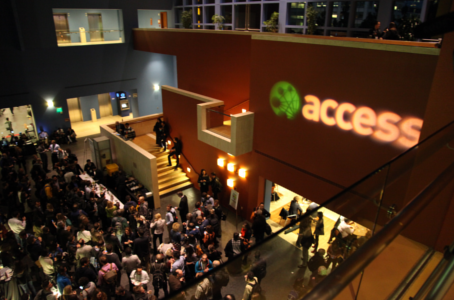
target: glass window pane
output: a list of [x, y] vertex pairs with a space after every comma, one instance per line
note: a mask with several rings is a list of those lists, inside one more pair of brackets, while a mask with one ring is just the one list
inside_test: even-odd
[[260, 29], [261, 27], [260, 20], [261, 22], [261, 5], [259, 4], [248, 4], [249, 8], [249, 29]]
[[306, 3], [304, 2], [292, 2], [287, 4], [287, 25], [295, 25], [302, 26], [304, 25], [305, 7]]
[[279, 4], [275, 3], [277, 4], [264, 4], [264, 21], [271, 19], [272, 14], [275, 12], [279, 13]]
[[178, 8], [176, 9], [175, 10], [175, 14], [176, 18], [175, 22], [177, 23], [181, 23], [181, 19], [183, 11], [183, 9], [182, 8]]
[[246, 5], [235, 5], [235, 28], [241, 29], [245, 29], [246, 25], [245, 23], [246, 17]]
[[414, 1], [394, 1], [393, 8], [392, 20], [398, 25], [402, 23], [403, 20], [407, 20], [415, 18], [415, 19], [420, 20], [421, 11], [423, 3], [423, 1], [416, 0]]
[[379, 7], [379, 1], [358, 1], [356, 3], [355, 20], [354, 27], [359, 28], [372, 28], [377, 20], [377, 15]]
[[205, 6], [205, 23], [212, 23], [212, 17], [215, 13], [215, 7], [213, 6]]
[[202, 19], [203, 13], [203, 7], [196, 7], [194, 11], [195, 15], [195, 23], [198, 23], [199, 24], [203, 22], [203, 17]]
[[308, 3], [309, 7], [314, 7], [314, 9], [318, 12], [316, 26], [325, 26], [326, 12], [326, 8], [327, 2], [310, 2]]
[[293, 34], [303, 34], [304, 29], [302, 28], [286, 28], [286, 33]]
[[192, 5], [192, 0], [184, 0], [186, 1], [186, 5]]
[[221, 15], [225, 17], [224, 23], [232, 23], [232, 6], [230, 5], [223, 5], [225, 6], [221, 6]]
[[176, 6], [180, 6], [183, 5], [183, 0], [176, 0], [175, 3]]
[[330, 25], [332, 27], [348, 27], [349, 15], [350, 6], [350, 2], [333, 2], [331, 3], [332, 7], [332, 11]]

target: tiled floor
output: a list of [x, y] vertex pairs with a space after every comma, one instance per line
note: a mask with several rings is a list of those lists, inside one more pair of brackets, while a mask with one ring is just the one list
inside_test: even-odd
[[80, 138], [100, 134], [100, 130], [99, 126], [101, 125], [112, 124], [119, 120], [121, 122], [129, 120], [133, 118], [132, 113], [128, 117], [114, 116], [110, 116], [97, 119], [97, 121], [71, 122], [71, 127], [76, 133], [78, 138]]
[[13, 112], [14, 110], [14, 115], [11, 114], [10, 108], [4, 108], [5, 110], [2, 114], [0, 110], [0, 132], [1, 136], [6, 136], [10, 134], [10, 130], [6, 130], [5, 122], [7, 117], [12, 123], [12, 127], [15, 134], [26, 131], [26, 126], [30, 125], [30, 123], [34, 123], [33, 118], [28, 116], [27, 111], [27, 106], [21, 106], [19, 107], [14, 107]]

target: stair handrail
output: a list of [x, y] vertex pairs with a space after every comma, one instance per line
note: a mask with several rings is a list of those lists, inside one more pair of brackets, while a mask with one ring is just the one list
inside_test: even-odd
[[344, 262], [340, 265], [326, 278], [314, 287], [303, 299], [306, 300], [315, 300], [322, 299], [326, 300], [333, 299], [352, 281], [379, 255], [383, 252], [386, 248], [421, 212], [440, 192], [454, 177], [454, 163], [452, 163], [423, 190], [408, 203], [388, 224], [371, 238], [361, 247], [356, 251]]
[[250, 101], [250, 99], [247, 99], [227, 109], [224, 109], [224, 113], [243, 104], [248, 101]]

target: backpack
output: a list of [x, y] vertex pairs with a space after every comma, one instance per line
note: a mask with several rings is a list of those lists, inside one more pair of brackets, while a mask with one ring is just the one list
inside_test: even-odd
[[170, 210], [171, 215], [172, 214], [174, 222], [178, 222], [178, 218], [176, 214], [175, 210]]
[[261, 295], [262, 290], [260, 285], [256, 279], [255, 284], [252, 284], [248, 283], [252, 288], [251, 295], [250, 293], [250, 298], [248, 299], [252, 299], [252, 296], [255, 295]]
[[106, 271], [101, 269], [100, 271], [104, 273], [104, 275], [103, 277], [107, 284], [108, 283], [110, 285], [116, 284], [117, 273], [112, 267], [112, 263], [110, 263], [110, 270]]
[[162, 271], [163, 265], [163, 263], [159, 263], [159, 268], [156, 267], [157, 263], [155, 263], [154, 266], [153, 278], [153, 282], [152, 283], [154, 288], [160, 290], [158, 289], [164, 288], [165, 279], [164, 275]]
[[272, 234], [272, 230], [269, 224], [267, 223], [265, 227], [265, 232], [267, 235], [271, 235]]

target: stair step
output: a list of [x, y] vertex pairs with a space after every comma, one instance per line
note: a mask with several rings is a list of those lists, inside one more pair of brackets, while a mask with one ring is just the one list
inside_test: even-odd
[[158, 167], [158, 176], [159, 176], [164, 172], [171, 170], [174, 170], [175, 169], [175, 165], [171, 166], [164, 165], [160, 167]]
[[155, 154], [155, 156], [157, 159], [157, 161], [168, 160], [168, 154], [164, 154], [166, 155], [162, 155], [156, 156]]
[[172, 168], [161, 172], [158, 171], [158, 180], [162, 178], [167, 176], [168, 175], [174, 173], [172, 172], [183, 172], [181, 168], [179, 168], [175, 171], [173, 166]]
[[159, 151], [147, 151], [151, 154], [156, 157], [167, 156], [169, 155], [169, 151], [162, 152], [162, 150], [157, 150]]
[[176, 171], [175, 171], [172, 173], [166, 175], [168, 176], [164, 176], [161, 178], [158, 177], [158, 184], [160, 185], [167, 182], [186, 177], [186, 174], [182, 172]]
[[160, 190], [159, 195], [161, 196], [175, 192], [180, 190], [186, 187], [188, 187], [192, 185], [193, 184], [189, 181], [183, 183], [172, 187], [164, 190]]
[[159, 190], [167, 189], [173, 186], [178, 185], [184, 182], [189, 181], [189, 178], [187, 177], [181, 177], [167, 182], [162, 184], [159, 184]]
[[[168, 160], [164, 160], [160, 161], [157, 161], [157, 168], [159, 169], [161, 167], [167, 166], [168, 164]], [[175, 159], [171, 159], [172, 164], [175, 168], [176, 162], [176, 160]]]

